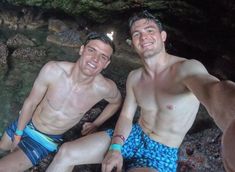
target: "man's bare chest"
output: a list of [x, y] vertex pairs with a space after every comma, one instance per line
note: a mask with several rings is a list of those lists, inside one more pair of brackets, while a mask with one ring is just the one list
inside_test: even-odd
[[173, 82], [174, 81], [168, 80], [156, 80], [152, 82], [141, 82], [135, 86], [134, 91], [134, 92], [138, 105], [145, 109], [164, 110], [173, 110], [177, 107], [181, 106], [181, 103], [188, 100], [192, 98], [190, 92], [183, 86]]
[[63, 111], [80, 112], [84, 112], [84, 113], [92, 107], [95, 103], [99, 101], [100, 98], [98, 94], [93, 91], [92, 89], [84, 88], [80, 88], [66, 87], [66, 85], [63, 89], [60, 87], [54, 87], [53, 89], [49, 89], [46, 95], [46, 98], [49, 106], [55, 110]]

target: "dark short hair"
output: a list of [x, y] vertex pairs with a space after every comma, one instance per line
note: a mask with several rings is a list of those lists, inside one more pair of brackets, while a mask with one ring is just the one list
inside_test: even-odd
[[162, 24], [159, 19], [158, 19], [146, 10], [143, 11], [138, 13], [136, 13], [131, 17], [129, 19], [129, 30], [131, 30], [132, 25], [137, 21], [143, 19], [145, 19], [150, 20], [155, 22], [158, 27], [161, 33], [162, 30], [163, 32], [163, 28]]
[[115, 51], [115, 47], [114, 43], [107, 35], [103, 33], [92, 32], [87, 35], [86, 39], [83, 44], [84, 46], [88, 44], [91, 40], [99, 40], [105, 43], [106, 44], [110, 45], [113, 50], [113, 54]]

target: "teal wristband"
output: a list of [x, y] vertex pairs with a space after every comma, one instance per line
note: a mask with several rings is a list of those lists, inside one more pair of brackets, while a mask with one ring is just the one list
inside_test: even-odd
[[21, 136], [23, 135], [23, 130], [18, 130], [18, 128], [15, 132], [16, 135]]
[[109, 148], [109, 150], [115, 150], [121, 152], [122, 146], [123, 145], [117, 144], [111, 144]]

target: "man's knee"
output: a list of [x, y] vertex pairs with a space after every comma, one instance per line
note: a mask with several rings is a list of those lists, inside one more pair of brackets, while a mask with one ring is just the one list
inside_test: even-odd
[[69, 161], [69, 160], [71, 156], [70, 155], [70, 151], [68, 143], [65, 143], [61, 145], [55, 157], [56, 160], [58, 161], [62, 160], [60, 161]]

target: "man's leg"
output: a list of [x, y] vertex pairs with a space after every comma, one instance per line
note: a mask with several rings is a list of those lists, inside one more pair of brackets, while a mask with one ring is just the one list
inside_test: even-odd
[[0, 150], [5, 151], [7, 151], [11, 149], [12, 142], [10, 137], [8, 136], [6, 132], [5, 132], [2, 137], [0, 143]]
[[10, 153], [1, 159], [0, 160], [0, 172], [21, 172], [26, 170], [33, 166], [31, 162], [27, 157], [24, 152], [20, 149], [17, 149], [17, 150], [11, 153]]
[[47, 170], [47, 172], [67, 172], [72, 171], [72, 170], [75, 165], [88, 164], [92, 164], [101, 163], [105, 155], [110, 144], [111, 139], [110, 138], [107, 134], [106, 132], [98, 132], [78, 139], [74, 141], [65, 143], [61, 146], [58, 152], [54, 158], [54, 159], [50, 165]]
[[5, 133], [7, 132], [5, 132], [2, 137], [0, 141], [0, 158], [1, 158], [6, 155], [11, 148], [12, 143], [11, 138]]

